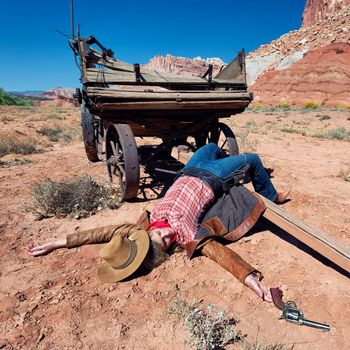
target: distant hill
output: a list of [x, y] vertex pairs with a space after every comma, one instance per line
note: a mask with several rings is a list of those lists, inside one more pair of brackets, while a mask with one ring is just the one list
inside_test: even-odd
[[45, 91], [35, 90], [26, 90], [24, 91], [9, 91], [8, 93], [15, 95], [22, 96], [41, 96], [44, 92]]

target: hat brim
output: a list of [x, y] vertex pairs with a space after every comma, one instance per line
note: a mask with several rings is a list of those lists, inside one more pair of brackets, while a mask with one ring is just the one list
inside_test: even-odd
[[136, 271], [140, 266], [144, 260], [148, 252], [150, 244], [149, 234], [144, 230], [139, 230], [132, 233], [128, 238], [134, 240], [137, 248], [137, 252], [134, 260], [126, 268], [120, 269], [116, 269], [112, 267], [109, 263], [105, 262], [100, 265], [97, 271], [97, 274], [100, 280], [104, 282], [115, 282], [120, 281], [128, 277]]

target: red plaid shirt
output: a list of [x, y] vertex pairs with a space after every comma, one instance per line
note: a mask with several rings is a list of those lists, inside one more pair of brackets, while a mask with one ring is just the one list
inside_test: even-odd
[[199, 222], [198, 221], [201, 216], [210, 205], [214, 202], [215, 196], [210, 186], [198, 178], [187, 176], [182, 176], [172, 185], [161, 200], [157, 204], [151, 213], [150, 222], [161, 221], [167, 220], [177, 235], [177, 241], [180, 245], [184, 245], [194, 239]]

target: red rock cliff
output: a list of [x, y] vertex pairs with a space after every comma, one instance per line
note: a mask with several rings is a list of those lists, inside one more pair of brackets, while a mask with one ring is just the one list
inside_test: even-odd
[[331, 15], [335, 14], [345, 8], [350, 6], [350, 0], [307, 0], [307, 2], [303, 14], [303, 20], [302, 27], [308, 27], [327, 18]]
[[308, 102], [314, 102], [321, 105], [330, 106], [349, 106], [350, 102], [350, 45], [345, 43], [336, 43], [308, 52], [303, 58], [288, 69], [279, 71], [275, 70], [263, 74], [251, 88], [255, 95], [255, 103], [260, 103], [264, 105], [271, 105], [288, 104], [301, 106]]

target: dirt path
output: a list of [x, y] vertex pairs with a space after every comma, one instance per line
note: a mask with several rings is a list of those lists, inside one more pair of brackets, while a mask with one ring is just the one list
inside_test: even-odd
[[[56, 143], [51, 151], [26, 157], [31, 163], [0, 169], [0, 252], [1, 260], [0, 283], [0, 349], [185, 349], [184, 341], [190, 337], [175, 316], [168, 313], [167, 309], [173, 300], [180, 299], [189, 302], [203, 299], [203, 305], [213, 304], [220, 310], [226, 310], [240, 320], [238, 327], [246, 334], [249, 341], [264, 344], [295, 344], [294, 349], [350, 349], [348, 334], [350, 330], [349, 309], [350, 286], [349, 278], [288, 241], [288, 236], [273, 227], [265, 228], [229, 246], [265, 273], [265, 283], [280, 285], [284, 291], [286, 299], [292, 299], [302, 308], [307, 318], [331, 324], [331, 331], [327, 333], [278, 320], [279, 312], [272, 306], [257, 299], [253, 293], [208, 259], [198, 258], [188, 262], [184, 252], [177, 253], [161, 266], [146, 276], [123, 283], [101, 284], [96, 277], [96, 268], [99, 263], [99, 246], [89, 246], [76, 249], [56, 251], [44, 257], [30, 258], [22, 250], [31, 242], [42, 242], [63, 236], [72, 231], [126, 221], [153, 207], [155, 201], [143, 201], [123, 204], [117, 211], [106, 210], [86, 219], [78, 220], [72, 218], [35, 221], [33, 215], [22, 210], [22, 205], [30, 203], [30, 189], [34, 182], [41, 181], [47, 176], [53, 179], [64, 179], [73, 174], [89, 174], [101, 182], [105, 180], [105, 164], [88, 164], [81, 142], [74, 142], [67, 145]], [[350, 183], [338, 176], [341, 171], [350, 171], [350, 142], [311, 137], [312, 130], [326, 130], [338, 127], [350, 129], [349, 112], [327, 111], [330, 119], [322, 122], [316, 112], [305, 113], [291, 112], [246, 113], [231, 119], [229, 123], [240, 136], [241, 149], [259, 152], [267, 166], [274, 169], [274, 182], [279, 189], [292, 188], [291, 201], [283, 207], [309, 224], [326, 232], [346, 246], [350, 248]], [[292, 127], [299, 132], [280, 130]]]

